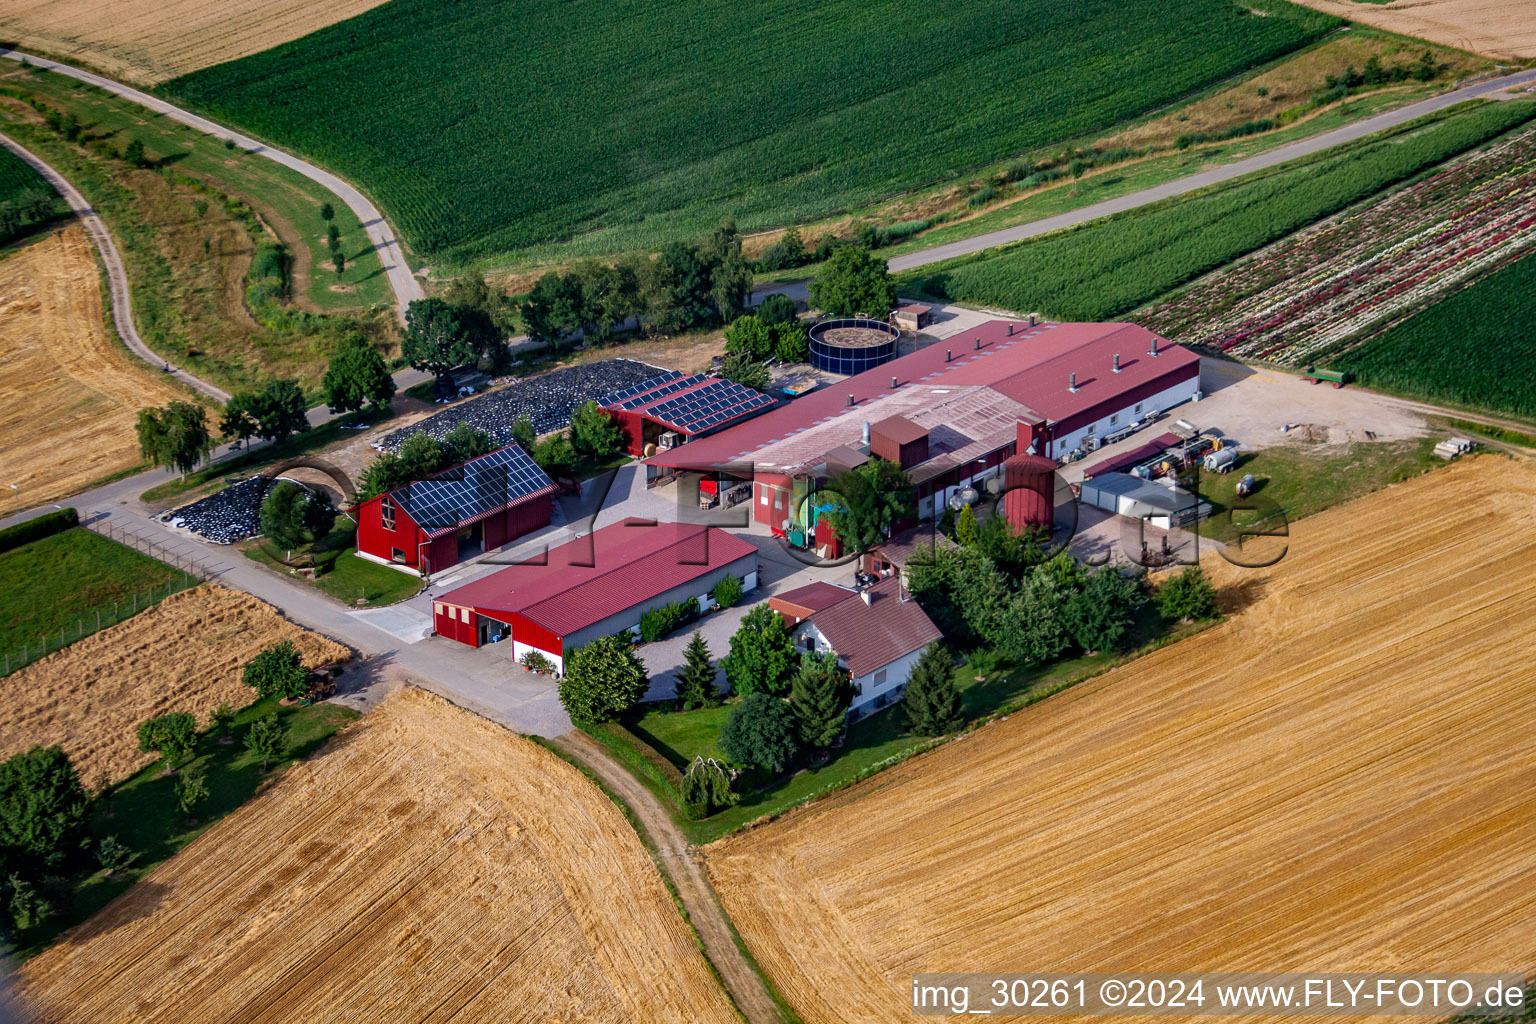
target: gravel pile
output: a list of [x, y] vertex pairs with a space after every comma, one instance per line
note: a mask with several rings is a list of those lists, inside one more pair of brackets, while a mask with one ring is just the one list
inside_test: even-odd
[[566, 368], [520, 381], [496, 392], [464, 401], [413, 425], [390, 433], [373, 445], [383, 451], [397, 451], [411, 435], [423, 432], [440, 439], [461, 422], [485, 431], [499, 444], [510, 443], [512, 426], [521, 415], [529, 416], [537, 433], [541, 434], [568, 426], [573, 411], [586, 401], [635, 384], [664, 372], [661, 368], [631, 359], [613, 359]]
[[268, 477], [252, 476], [198, 501], [160, 514], [156, 518], [173, 528], [181, 528], [214, 543], [228, 544], [253, 536], [259, 532], [260, 503], [269, 482]]

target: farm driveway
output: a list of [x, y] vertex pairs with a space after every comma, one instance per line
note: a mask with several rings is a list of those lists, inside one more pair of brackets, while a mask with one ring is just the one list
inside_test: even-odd
[[708, 958], [721, 977], [730, 996], [750, 1024], [779, 1024], [782, 1018], [766, 984], [736, 944], [728, 922], [716, 896], [690, 846], [655, 796], [609, 756], [607, 751], [582, 732], [574, 730], [553, 740], [556, 746], [591, 769], [609, 790], [630, 809], [652, 842], [660, 862], [701, 939]]

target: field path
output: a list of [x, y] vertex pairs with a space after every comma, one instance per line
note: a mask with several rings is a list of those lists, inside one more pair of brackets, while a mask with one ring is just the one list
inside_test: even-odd
[[1496, 94], [1511, 87], [1536, 82], [1536, 70], [1526, 70], [1468, 85], [1462, 88], [1372, 116], [1346, 126], [1308, 138], [1245, 159], [1065, 213], [891, 258], [888, 265], [892, 271], [902, 271], [1068, 228], [1190, 192], [1323, 151], [1471, 99], [1483, 97], [1510, 98]]
[[356, 214], [374, 245], [396, 298], [397, 310], [402, 314], [408, 302], [425, 295], [404, 258], [402, 248], [383, 215], [361, 192], [332, 173], [250, 137], [231, 131], [213, 122], [153, 96], [105, 77], [48, 59], [10, 49], [0, 49], [0, 57], [31, 63], [97, 87], [222, 140], [232, 140], [237, 146], [290, 168], [329, 189]]
[[707, 952], [708, 958], [719, 973], [736, 1006], [751, 1024], [778, 1024], [783, 1019], [762, 978], [738, 948], [723, 911], [698, 859], [657, 799], [599, 745], [577, 729], [555, 739], [555, 745], [594, 771], [608, 788], [619, 796], [637, 817], [654, 844], [663, 866]]
[[[8, 137], [0, 133], [0, 144], [37, 170], [67, 201], [72, 211], [80, 218], [107, 272], [110, 290], [113, 322], [119, 336], [130, 351], [158, 370], [165, 361], [148, 348], [137, 332], [131, 313], [131, 300], [124, 266], [106, 225], [82, 195], [60, 173]], [[230, 394], [178, 368], [170, 371], [170, 377], [222, 403], [228, 401]]]

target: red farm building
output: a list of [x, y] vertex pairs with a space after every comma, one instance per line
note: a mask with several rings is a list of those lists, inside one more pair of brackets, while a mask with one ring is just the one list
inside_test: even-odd
[[362, 502], [350, 512], [357, 525], [357, 550], [359, 557], [430, 576], [482, 552], [497, 548], [550, 523], [550, 498], [556, 489], [548, 477], [518, 445], [513, 444], [438, 474]]
[[[996, 319], [830, 385], [722, 431], [654, 454], [645, 460], [652, 480], [677, 471], [748, 473], [753, 481], [753, 520], [796, 541], [815, 519], [814, 491], [820, 482], [865, 458], [880, 457], [899, 463], [917, 488], [919, 518], [936, 517], [955, 493], [1003, 474], [1005, 460], [1022, 453], [1061, 461], [1121, 440], [1176, 405], [1200, 397], [1200, 359], [1194, 352], [1170, 343], [1138, 325], [1121, 323], [1037, 323]], [[1044, 517], [1044, 494], [1039, 503], [1014, 509], [1025, 523]], [[826, 539], [816, 530], [814, 544], [827, 548]]]
[[739, 577], [748, 592], [757, 586], [757, 548], [749, 542], [718, 529], [695, 524], [661, 523], [631, 517], [549, 550], [539, 561], [514, 565], [443, 594], [432, 604], [435, 633], [471, 646], [507, 641], [518, 659], [531, 650], [540, 652], [562, 672], [564, 655], [590, 640], [636, 628], [645, 610], [694, 598], [707, 609], [714, 586], [727, 575]]
[[768, 410], [777, 404], [776, 400], [754, 390], [724, 379], [702, 375], [687, 376], [677, 371], [667, 371], [640, 383], [602, 397], [598, 403], [622, 428], [626, 450], [637, 457], [718, 432]]

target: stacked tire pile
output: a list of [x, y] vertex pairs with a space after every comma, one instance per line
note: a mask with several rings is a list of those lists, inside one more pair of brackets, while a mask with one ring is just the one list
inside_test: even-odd
[[462, 422], [486, 432], [500, 445], [512, 440], [512, 425], [523, 415], [529, 416], [538, 435], [568, 426], [573, 411], [587, 401], [641, 382], [664, 371], [660, 368], [631, 359], [612, 359], [566, 368], [519, 381], [506, 388], [461, 403], [410, 426], [388, 434], [374, 445], [382, 451], [397, 451], [412, 434], [425, 433], [440, 439]]
[[212, 543], [229, 544], [256, 535], [260, 529], [260, 505], [270, 480], [263, 476], [252, 476], [198, 501], [160, 514], [156, 518], [173, 528], [184, 529]]

